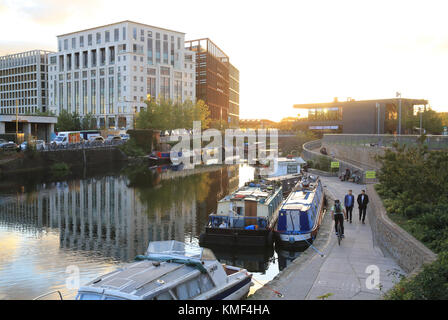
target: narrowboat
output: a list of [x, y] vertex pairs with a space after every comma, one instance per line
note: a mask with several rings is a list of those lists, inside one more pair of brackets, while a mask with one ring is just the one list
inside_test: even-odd
[[291, 192], [280, 208], [278, 220], [275, 230], [275, 242], [276, 246], [288, 250], [300, 250], [305, 246], [310, 245], [316, 236], [323, 218], [324, 206], [324, 195], [321, 182], [318, 177], [310, 176], [305, 176], [297, 185], [295, 189]]
[[146, 254], [136, 257], [137, 261], [122, 269], [117, 270], [102, 276], [79, 288], [76, 300], [237, 300], [247, 298], [252, 282], [252, 276], [245, 269], [221, 264], [210, 249], [193, 246], [187, 246], [184, 242], [172, 241], [162, 241], [150, 242]]
[[278, 217], [278, 211], [283, 200], [282, 188], [280, 184], [261, 182], [262, 183], [249, 182], [231, 194], [220, 200], [217, 205], [217, 214], [209, 214], [209, 220], [204, 232], [200, 237], [200, 245], [205, 247], [214, 246], [218, 246], [254, 248], [265, 248], [273, 245], [273, 236], [272, 232], [276, 224]]

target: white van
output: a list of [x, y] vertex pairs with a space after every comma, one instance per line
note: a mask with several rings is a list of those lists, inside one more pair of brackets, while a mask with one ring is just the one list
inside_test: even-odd
[[59, 132], [52, 142], [52, 144], [59, 145], [66, 145], [70, 143], [75, 143], [80, 142], [80, 132], [78, 131], [73, 131], [71, 132]]

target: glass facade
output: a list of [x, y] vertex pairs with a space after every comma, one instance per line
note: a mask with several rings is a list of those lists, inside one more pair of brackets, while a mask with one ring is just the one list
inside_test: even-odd
[[97, 113], [96, 106], [96, 79], [91, 79], [91, 105], [90, 112], [93, 113]]

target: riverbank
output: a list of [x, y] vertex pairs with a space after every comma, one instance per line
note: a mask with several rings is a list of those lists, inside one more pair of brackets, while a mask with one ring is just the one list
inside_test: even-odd
[[[391, 257], [386, 256], [374, 243], [371, 227], [369, 223], [371, 212], [367, 211], [366, 225], [358, 222], [358, 214], [355, 209], [353, 213], [353, 224], [345, 223], [345, 238], [339, 247], [333, 230], [334, 225], [329, 212], [325, 215], [318, 235], [314, 243], [314, 247], [324, 254], [323, 258], [310, 247], [272, 280], [254, 294], [250, 299], [282, 299], [293, 300], [326, 299], [344, 300], [355, 299], [381, 299], [384, 293], [391, 289], [398, 280], [400, 274], [405, 274]], [[338, 178], [321, 176], [329, 208], [332, 204], [334, 198], [342, 199], [348, 188], [352, 190], [355, 195], [359, 194], [363, 186], [351, 183], [341, 182]], [[372, 289], [369, 275], [377, 266], [379, 273], [379, 285]], [[273, 289], [282, 293], [284, 297], [280, 297], [271, 290]]]
[[24, 153], [7, 161], [0, 163], [0, 176], [9, 176], [19, 174], [48, 170], [54, 165], [60, 163], [64, 163], [71, 168], [78, 167], [87, 167], [103, 165], [108, 165], [119, 162], [127, 161], [129, 159], [119, 148], [113, 147], [108, 148], [97, 148], [87, 149], [67, 150], [49, 151], [28, 153]]

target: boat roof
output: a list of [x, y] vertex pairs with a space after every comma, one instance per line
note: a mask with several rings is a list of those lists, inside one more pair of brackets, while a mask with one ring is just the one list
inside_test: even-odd
[[281, 208], [281, 209], [290, 210], [296, 210], [305, 211], [309, 209], [312, 203], [315, 196], [315, 192], [310, 190], [301, 190], [299, 191], [292, 191], [290, 195], [286, 201], [284, 203]]
[[93, 292], [102, 293], [117, 297], [124, 297], [130, 299], [138, 299], [157, 294], [164, 291], [171, 284], [178, 279], [193, 276], [200, 272], [197, 268], [183, 264], [167, 262], [147, 261], [143, 261], [130, 264], [127, 268], [115, 271], [100, 277], [92, 281], [85, 286], [80, 288], [79, 292]]
[[269, 201], [269, 198], [282, 188], [280, 187], [276, 187], [272, 185], [268, 184], [261, 183], [261, 184], [250, 183], [242, 187], [237, 190], [231, 194], [226, 196], [218, 202], [235, 201], [241, 201], [250, 200], [257, 201], [264, 200], [265, 202]]
[[203, 265], [210, 261], [214, 262], [217, 260], [211, 250], [171, 240], [172, 241], [160, 241], [150, 242], [145, 256], [137, 256], [143, 261], [131, 263], [127, 267], [120, 269], [99, 277], [80, 288], [79, 292], [93, 292], [121, 298], [132, 299], [145, 299], [146, 297], [155, 296], [159, 293], [163, 292], [180, 279], [187, 279], [194, 276], [200, 272], [204, 269]]
[[277, 163], [282, 164], [280, 163], [292, 164], [296, 163], [299, 164], [303, 164], [307, 163], [300, 157], [290, 158], [284, 157], [280, 157], [277, 159]]
[[316, 195], [316, 191], [319, 185], [319, 180], [318, 177], [315, 181], [311, 182], [308, 188], [304, 189], [297, 190], [293, 190], [288, 197], [284, 202], [280, 210], [284, 209], [285, 210], [296, 210], [305, 211], [309, 209]]

